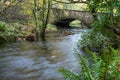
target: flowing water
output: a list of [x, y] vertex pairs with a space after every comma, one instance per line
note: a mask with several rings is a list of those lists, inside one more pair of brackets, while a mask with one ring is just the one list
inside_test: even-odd
[[58, 71], [59, 67], [62, 67], [70, 69], [78, 73], [79, 73], [80, 69], [78, 62], [74, 53], [74, 48], [76, 48], [78, 40], [81, 38], [81, 34], [86, 30], [74, 29], [68, 29], [64, 30], [60, 30], [57, 32], [53, 32], [46, 35], [46, 41], [42, 42], [29, 42], [25, 41], [21, 42], [17, 42], [4, 45], [0, 47], [0, 80], [64, 80], [64, 77]]

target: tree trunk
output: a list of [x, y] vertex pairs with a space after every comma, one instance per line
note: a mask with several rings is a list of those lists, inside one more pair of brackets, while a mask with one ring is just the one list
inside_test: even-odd
[[38, 1], [34, 0], [34, 12], [35, 24], [36, 28], [35, 29], [36, 39], [34, 40], [38, 41], [39, 39], [39, 31], [38, 27], [39, 29], [38, 25], [38, 21], [37, 8], [37, 2]]
[[44, 3], [43, 8], [43, 10], [42, 17], [43, 15], [42, 20], [42, 28], [40, 36], [41, 36], [41, 40], [45, 40], [45, 31], [49, 20], [50, 12], [51, 2], [52, 1], [48, 0], [47, 9], [47, 15], [45, 17], [45, 10], [46, 12], [45, 8], [46, 4], [46, 0], [44, 0], [43, 3]]

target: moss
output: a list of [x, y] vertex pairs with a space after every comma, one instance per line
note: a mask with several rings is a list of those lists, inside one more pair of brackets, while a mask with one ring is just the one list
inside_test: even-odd
[[81, 21], [77, 20], [72, 21], [69, 25], [70, 26], [73, 28], [82, 28], [81, 23]]
[[57, 31], [57, 27], [55, 25], [49, 24], [48, 23], [46, 30], [48, 32], [52, 32]]

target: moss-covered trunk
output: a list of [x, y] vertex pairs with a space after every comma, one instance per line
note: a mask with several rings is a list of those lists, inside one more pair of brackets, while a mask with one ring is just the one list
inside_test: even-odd
[[[51, 6], [51, 1], [50, 0], [48, 0], [48, 4], [46, 3], [46, 0], [43, 0], [43, 8], [42, 8], [43, 12], [42, 12], [42, 30], [41, 30], [40, 36], [41, 36], [41, 40], [45, 40], [45, 31], [49, 20], [50, 10], [51, 8], [50, 7]], [[47, 8], [46, 8], [46, 5], [47, 5]], [[46, 10], [46, 9], [48, 9]], [[47, 12], [47, 13], [46, 12]], [[45, 14], [46, 13], [46, 14]]]

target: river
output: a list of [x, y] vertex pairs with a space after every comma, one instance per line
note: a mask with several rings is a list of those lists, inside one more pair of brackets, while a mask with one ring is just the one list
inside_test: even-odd
[[77, 59], [74, 53], [74, 49], [76, 48], [78, 40], [81, 39], [81, 36], [85, 30], [81, 29], [68, 29], [64, 30], [59, 30], [58, 32], [54, 32], [47, 34], [46, 35], [46, 41], [42, 42], [27, 42], [27, 41], [11, 43], [0, 46], [0, 80], [64, 80], [64, 77], [58, 71], [59, 67], [63, 67], [69, 69], [70, 69], [78, 73], [80, 72], [80, 67]]

